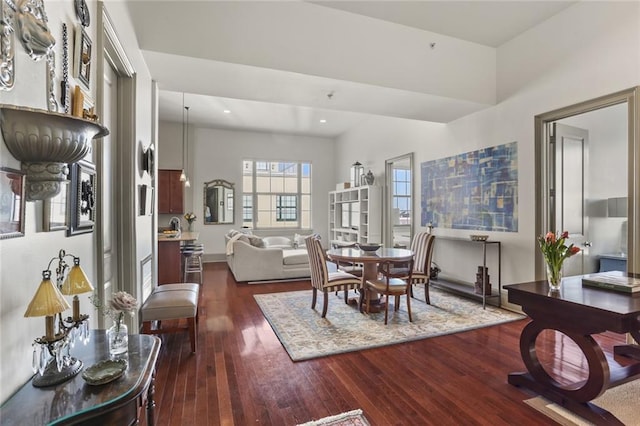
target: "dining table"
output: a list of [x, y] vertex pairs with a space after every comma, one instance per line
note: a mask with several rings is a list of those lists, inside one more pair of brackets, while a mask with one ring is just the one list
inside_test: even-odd
[[[378, 264], [389, 261], [404, 262], [411, 260], [414, 255], [413, 251], [405, 249], [381, 247], [374, 251], [366, 251], [361, 249], [357, 247], [344, 247], [334, 248], [327, 250], [327, 256], [329, 260], [338, 264], [363, 264], [363, 284], [368, 280], [376, 279], [378, 275]], [[384, 310], [384, 304], [380, 299], [380, 295], [376, 292], [370, 291], [368, 293], [370, 309], [371, 312], [378, 312]]]

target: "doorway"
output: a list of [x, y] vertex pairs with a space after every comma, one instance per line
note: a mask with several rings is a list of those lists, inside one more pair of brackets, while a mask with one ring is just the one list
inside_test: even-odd
[[405, 155], [393, 158], [385, 161], [385, 184], [386, 188], [385, 195], [385, 234], [384, 244], [388, 247], [403, 248], [409, 248], [411, 243], [413, 232], [413, 215], [414, 211], [413, 206], [413, 152]]
[[[536, 116], [536, 193], [537, 212], [536, 235], [543, 235], [548, 231], [569, 231], [569, 241], [580, 248], [583, 252], [565, 262], [564, 275], [568, 276], [601, 271], [611, 265], [607, 258], [615, 257], [621, 261], [615, 263], [615, 269], [638, 272], [638, 265], [632, 254], [638, 252], [637, 226], [633, 226], [633, 218], [638, 216], [638, 144], [637, 88], [632, 89]], [[536, 279], [544, 278], [544, 264], [540, 251], [536, 250]], [[624, 208], [616, 208], [620, 204], [624, 204]]]

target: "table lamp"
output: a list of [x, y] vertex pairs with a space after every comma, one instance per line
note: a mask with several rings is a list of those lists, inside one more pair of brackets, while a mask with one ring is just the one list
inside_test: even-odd
[[[81, 267], [79, 258], [66, 254], [65, 250], [60, 250], [58, 256], [51, 259], [46, 270], [42, 274], [42, 281], [23, 316], [28, 317], [45, 316], [46, 331], [44, 336], [34, 339], [32, 367], [35, 374], [31, 384], [37, 387], [51, 386], [69, 380], [81, 371], [83, 365], [81, 361], [70, 356], [70, 349], [78, 338], [85, 344], [88, 340], [89, 335], [88, 322], [89, 315], [80, 314], [79, 301], [77, 294], [93, 291], [93, 287]], [[73, 304], [73, 317], [62, 318], [62, 313], [71, 307], [62, 295], [74, 295]], [[51, 263], [58, 258], [58, 267], [56, 268], [57, 286], [51, 281]], [[65, 273], [69, 265], [64, 261], [65, 257], [72, 257], [74, 265], [65, 277]]]

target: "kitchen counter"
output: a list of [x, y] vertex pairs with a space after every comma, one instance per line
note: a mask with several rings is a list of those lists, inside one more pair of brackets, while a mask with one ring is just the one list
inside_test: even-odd
[[161, 233], [158, 234], [158, 284], [178, 283], [182, 282], [182, 262], [180, 249], [183, 242], [196, 241], [200, 234], [196, 232], [183, 232], [178, 236], [171, 236]]
[[177, 237], [167, 235], [162, 233], [158, 233], [158, 242], [173, 241], [173, 242], [178, 241], [193, 241], [197, 240], [199, 236], [199, 232], [183, 232]]

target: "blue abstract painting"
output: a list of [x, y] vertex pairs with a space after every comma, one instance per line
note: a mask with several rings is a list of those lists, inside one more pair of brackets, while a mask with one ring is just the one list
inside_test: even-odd
[[517, 202], [518, 194], [517, 142], [500, 145], [445, 158], [425, 162], [421, 164], [421, 225], [426, 226], [430, 223], [435, 227], [490, 231], [516, 232], [518, 228]]

